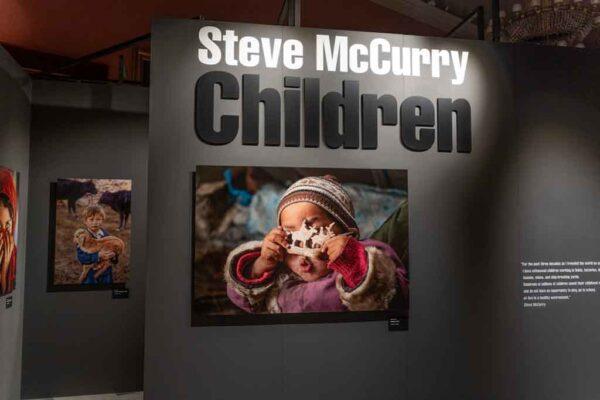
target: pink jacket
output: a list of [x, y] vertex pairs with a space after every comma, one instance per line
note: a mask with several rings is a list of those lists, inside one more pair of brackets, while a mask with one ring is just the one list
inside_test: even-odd
[[[227, 282], [227, 292], [231, 301], [243, 310], [253, 313], [294, 313], [385, 310], [391, 308], [397, 311], [400, 316], [408, 317], [408, 294], [409, 284], [406, 270], [394, 250], [387, 244], [374, 240], [359, 241], [351, 239], [338, 259], [329, 266], [333, 270], [325, 277], [313, 282], [306, 282], [285, 267], [277, 268], [274, 273], [267, 274], [259, 279], [250, 279], [244, 276], [244, 270], [260, 255], [261, 241], [250, 242], [240, 245], [230, 253], [225, 266], [225, 278]], [[349, 271], [361, 271], [359, 276], [346, 273]], [[363, 265], [350, 265], [358, 263]]]

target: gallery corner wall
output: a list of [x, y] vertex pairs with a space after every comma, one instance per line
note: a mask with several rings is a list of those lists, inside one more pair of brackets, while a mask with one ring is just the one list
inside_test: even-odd
[[[21, 376], [21, 359], [25, 268], [26, 256], [27, 212], [29, 161], [29, 144], [30, 102], [31, 84], [28, 76], [9, 55], [4, 49], [0, 47], [0, 166], [8, 168], [18, 173], [19, 216], [16, 248], [18, 249], [17, 264], [16, 287], [12, 293], [6, 296], [0, 297], [0, 400], [20, 400]], [[11, 308], [6, 308], [7, 299], [10, 303], [12, 297], [12, 304]]]
[[[148, 88], [130, 85], [100, 84], [43, 80], [34, 80], [31, 125], [31, 191], [29, 248], [33, 248], [28, 259], [27, 294], [25, 301], [23, 366], [22, 390], [24, 399], [133, 391], [141, 390], [143, 364], [146, 243], [147, 127]], [[130, 295], [128, 299], [112, 299], [111, 291], [61, 292], [47, 292], [50, 186], [59, 178], [108, 178], [132, 180], [131, 274], [128, 284]]]

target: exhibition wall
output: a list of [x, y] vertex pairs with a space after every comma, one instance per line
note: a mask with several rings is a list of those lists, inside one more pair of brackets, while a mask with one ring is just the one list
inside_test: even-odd
[[[31, 130], [31, 177], [30, 188], [34, 201], [30, 202], [31, 224], [28, 239], [31, 248], [26, 288], [24, 327], [23, 378], [23, 398], [39, 398], [86, 394], [137, 391], [142, 389], [146, 260], [147, 122], [147, 89], [136, 86], [35, 80], [33, 86], [33, 100]], [[132, 217], [130, 249], [129, 298], [113, 300], [111, 291], [47, 292], [49, 237], [51, 201], [51, 184], [59, 178], [130, 179], [132, 188]]]
[[18, 174], [18, 219], [16, 247], [18, 251], [16, 285], [13, 291], [5, 296], [0, 297], [0, 349], [2, 349], [0, 359], [0, 399], [16, 400], [20, 398], [23, 304], [23, 295], [25, 276], [27, 220], [28, 181], [29, 169], [29, 138], [30, 98], [31, 90], [29, 78], [12, 58], [0, 46], [0, 90], [2, 94], [0, 98], [0, 152], [1, 166], [10, 169]]
[[[175, 399], [259, 397], [263, 399], [347, 398], [410, 399], [536, 399], [591, 398], [598, 392], [596, 371], [597, 324], [593, 318], [599, 300], [593, 284], [599, 271], [572, 270], [566, 280], [582, 288], [546, 296], [541, 289], [555, 274], [547, 268], [534, 277], [540, 266], [594, 264], [600, 259], [595, 241], [600, 233], [596, 200], [598, 193], [598, 53], [579, 50], [507, 45], [423, 37], [210, 22], [161, 20], [153, 26], [149, 153], [149, 181], [161, 183], [149, 186], [148, 221], [148, 283], [146, 301], [145, 399]], [[408, 178], [410, 278], [410, 317], [407, 331], [389, 331], [387, 321], [206, 327], [191, 327], [190, 265], [193, 255], [193, 174], [197, 166], [248, 166], [334, 169], [343, 168], [406, 170]], [[301, 129], [301, 145], [265, 143], [261, 110], [258, 144], [240, 130], [216, 146], [210, 132], [233, 127], [231, 118], [247, 118], [248, 109], [243, 108], [243, 74], [259, 75], [260, 88], [274, 88], [283, 94], [284, 76], [319, 79], [321, 97], [328, 91], [342, 93], [342, 80], [359, 81], [360, 94], [392, 95], [399, 105], [409, 98], [422, 97], [439, 107], [438, 99], [465, 99], [470, 106], [470, 147], [462, 152], [456, 137], [448, 152], [440, 139], [418, 152], [399, 135], [399, 123], [378, 127], [378, 146], [370, 149], [331, 145], [326, 133], [316, 146], [302, 146], [310, 132]], [[353, 71], [316, 71], [315, 36], [347, 37], [350, 44], [383, 39], [400, 48], [469, 52], [464, 81], [460, 82], [449, 61], [435, 74], [428, 65], [420, 76], [383, 76], [363, 71], [357, 62]], [[232, 59], [200, 62], [202, 51], [219, 49], [226, 55], [224, 43], [200, 44], [197, 38], [218, 38], [220, 34], [201, 35], [204, 25], [232, 31], [239, 37], [296, 39], [304, 45], [304, 65], [298, 68], [267, 68], [264, 59], [251, 66], [233, 65]], [[227, 74], [229, 89], [239, 84], [237, 95], [219, 89], [198, 95], [199, 79], [214, 70]], [[230, 126], [223, 120], [203, 126], [198, 119], [206, 106], [214, 107], [214, 117], [228, 115]], [[432, 132], [423, 130], [414, 140], [421, 145]], [[442, 131], [439, 116], [432, 135]]]
[[[466, 290], [466, 279], [475, 279], [464, 261], [469, 255], [474, 266], [489, 258], [497, 264], [479, 272], [478, 280], [485, 280], [492, 269], [508, 276], [507, 259], [474, 252], [466, 231], [476, 211], [475, 194], [491, 194], [480, 212], [494, 207], [490, 216], [502, 225], [510, 222], [501, 217], [514, 208], [512, 203], [499, 201], [493, 192], [503, 193], [503, 180], [487, 181], [486, 165], [503, 165], [505, 155], [497, 149], [509, 148], [515, 139], [503, 129], [511, 125], [513, 60], [511, 49], [469, 41], [454, 41], [420, 37], [342, 32], [354, 42], [380, 36], [411, 48], [456, 48], [470, 51], [470, 74], [461, 87], [451, 84], [452, 72], [443, 70], [440, 79], [411, 79], [398, 77], [395, 85], [372, 75], [314, 73], [314, 34], [335, 32], [253, 25], [221, 24], [217, 26], [237, 29], [238, 36], [300, 38], [305, 46], [306, 67], [284, 75], [320, 78], [321, 96], [328, 91], [341, 91], [341, 79], [359, 79], [361, 93], [392, 94], [400, 101], [409, 96], [467, 98], [471, 104], [473, 153], [438, 153], [435, 147], [421, 154], [402, 149], [396, 126], [379, 127], [378, 147], [374, 150], [318, 148], [265, 146], [261, 135], [259, 146], [243, 146], [240, 137], [228, 144], [214, 147], [200, 141], [194, 129], [194, 86], [199, 77], [211, 68], [231, 73], [241, 82], [241, 73], [260, 74], [260, 88], [282, 87], [284, 72], [258, 67], [245, 69], [222, 65], [210, 67], [198, 63], [198, 29], [203, 25], [184, 21], [159, 21], [153, 30], [149, 180], [164, 182], [160, 187], [149, 187], [149, 237], [145, 395], [149, 399], [235, 398], [252, 393], [265, 399], [290, 398], [377, 398], [381, 399], [476, 398], [473, 386], [481, 381], [481, 364], [490, 350], [480, 333], [488, 328], [491, 317], [481, 303], [489, 303], [489, 298]], [[190, 328], [189, 269], [164, 270], [161, 265], [188, 265], [191, 258], [191, 174], [198, 165], [219, 165], [338, 168], [404, 169], [408, 171], [411, 294], [409, 328], [407, 332], [388, 332], [387, 322], [364, 322], [360, 323]], [[241, 101], [218, 101], [218, 114], [241, 114]], [[476, 236], [489, 251], [499, 254], [503, 245], [480, 233]], [[163, 213], [163, 204], [169, 204], [170, 214]], [[168, 254], [158, 249], [171, 248]]]
[[[599, 51], [559, 51], [546, 47], [524, 48], [515, 51], [519, 61], [516, 70], [515, 90], [519, 140], [518, 163], [518, 218], [520, 229], [518, 242], [521, 260], [529, 264], [522, 269], [524, 278], [526, 269], [541, 270], [561, 270], [550, 275], [561, 277], [555, 286], [569, 276], [569, 299], [548, 302], [545, 307], [520, 309], [505, 320], [504, 340], [508, 346], [497, 348], [496, 377], [505, 376], [492, 388], [507, 398], [583, 399], [594, 398], [600, 391], [600, 384], [592, 372], [598, 368], [600, 320], [596, 317], [600, 299], [596, 291], [598, 282], [597, 264], [600, 259], [600, 209], [597, 204], [600, 193], [600, 112], [600, 71], [597, 67], [600, 57]], [[506, 293], [522, 291], [527, 280], [501, 282]], [[501, 343], [492, 335], [492, 344]], [[550, 262], [556, 265], [544, 266]]]

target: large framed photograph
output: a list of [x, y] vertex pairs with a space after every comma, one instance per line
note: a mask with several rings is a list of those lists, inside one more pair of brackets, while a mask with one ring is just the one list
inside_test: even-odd
[[408, 329], [409, 301], [408, 201], [407, 170], [326, 169], [201, 166], [196, 169], [194, 181], [194, 243], [192, 301], [192, 326], [356, 321], [394, 319], [401, 329]]
[[17, 247], [18, 207], [18, 193], [17, 174], [13, 171], [5, 167], [0, 166], [0, 297], [11, 294], [15, 290], [17, 274]]
[[58, 180], [51, 185], [50, 242], [48, 276], [48, 291], [93, 290], [107, 290], [126, 287], [130, 272], [131, 215], [131, 200], [132, 181], [123, 179], [93, 179], [71, 178]]

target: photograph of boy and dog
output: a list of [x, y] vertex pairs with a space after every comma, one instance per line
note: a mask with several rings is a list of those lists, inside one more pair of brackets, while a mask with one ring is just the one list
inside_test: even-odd
[[192, 325], [218, 324], [219, 316], [242, 316], [245, 321], [259, 315], [323, 314], [331, 316], [335, 313], [359, 315], [351, 312], [382, 312], [408, 319], [409, 298], [408, 215], [407, 174], [405, 170], [371, 170], [238, 167], [203, 167], [197, 167], [195, 181], [193, 295]]
[[53, 226], [52, 258], [50, 264], [50, 290], [73, 290], [108, 289], [125, 284], [129, 280], [130, 264], [130, 256], [129, 247], [131, 231], [131, 180], [109, 179], [59, 179], [54, 185], [52, 202]]

